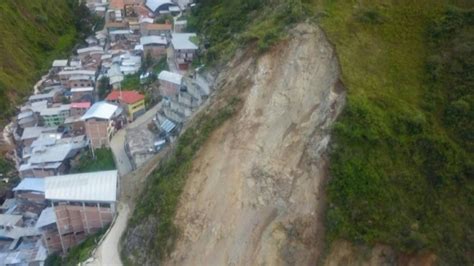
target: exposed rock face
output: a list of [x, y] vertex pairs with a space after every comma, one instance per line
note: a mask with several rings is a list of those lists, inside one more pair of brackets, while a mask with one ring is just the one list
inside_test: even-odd
[[342, 108], [345, 98], [345, 92], [339, 79], [340, 71], [335, 52], [320, 29], [309, 25], [299, 25], [291, 34], [289, 39], [260, 58], [244, 57], [232, 63], [228, 70], [221, 74], [218, 83], [219, 90], [239, 89], [243, 91], [243, 107], [233, 118], [213, 133], [208, 141], [198, 153], [183, 193], [175, 221], [182, 233], [177, 242], [175, 250], [164, 264], [171, 265], [308, 265], [317, 262], [322, 243], [322, 202], [323, 184], [327, 174], [326, 152], [330, 137], [330, 128]]

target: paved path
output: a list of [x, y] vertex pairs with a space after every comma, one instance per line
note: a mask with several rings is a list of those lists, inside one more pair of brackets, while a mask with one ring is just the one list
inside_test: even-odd
[[98, 247], [95, 253], [94, 259], [89, 261], [84, 264], [89, 265], [101, 265], [99, 266], [107, 265], [116, 266], [123, 265], [121, 261], [118, 247], [119, 247], [120, 238], [126, 227], [130, 211], [128, 205], [122, 205], [122, 203], [119, 207], [119, 212], [115, 222], [103, 241]]
[[117, 169], [121, 177], [127, 174], [132, 171], [132, 165], [125, 151], [125, 140], [126, 130], [124, 129], [120, 129], [114, 136], [111, 141], [110, 145], [115, 158]]

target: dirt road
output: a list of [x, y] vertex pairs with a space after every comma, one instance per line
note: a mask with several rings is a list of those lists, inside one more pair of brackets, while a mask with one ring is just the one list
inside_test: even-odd
[[130, 211], [128, 205], [124, 204], [120, 204], [117, 217], [114, 224], [108, 232], [106, 236], [97, 248], [94, 258], [92, 262], [86, 263], [86, 265], [95, 265], [99, 266], [108, 265], [119, 266], [123, 264], [120, 259], [120, 255], [118, 250], [120, 238], [122, 234], [126, 227]]

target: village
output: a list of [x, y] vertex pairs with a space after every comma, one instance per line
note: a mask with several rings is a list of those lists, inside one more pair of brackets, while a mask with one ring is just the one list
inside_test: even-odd
[[[202, 47], [196, 33], [187, 32], [186, 14], [195, 4], [185, 0], [86, 0], [86, 4], [90, 11], [104, 20], [104, 28], [98, 29], [68, 58], [55, 59], [48, 73], [37, 84], [34, 89], [35, 93], [22, 105], [10, 131], [15, 144], [15, 159], [20, 181], [12, 190], [11, 197], [7, 198], [0, 207], [0, 265], [42, 265], [50, 254], [66, 254], [89, 236], [109, 226], [117, 214], [121, 177], [138, 168], [175, 141], [184, 125], [208, 98], [213, 89], [213, 78], [203, 72], [197, 58]], [[82, 171], [77, 164], [98, 160], [98, 153], [112, 153], [116, 169], [97, 169], [93, 171]]]

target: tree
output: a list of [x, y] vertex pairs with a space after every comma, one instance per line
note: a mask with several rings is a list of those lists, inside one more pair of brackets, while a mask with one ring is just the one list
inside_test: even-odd
[[110, 81], [108, 77], [103, 77], [99, 80], [98, 91], [98, 95], [100, 100], [103, 100], [107, 95], [110, 91], [110, 85], [109, 83]]

